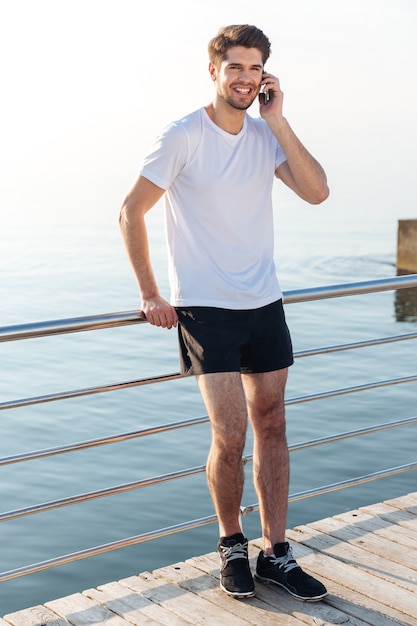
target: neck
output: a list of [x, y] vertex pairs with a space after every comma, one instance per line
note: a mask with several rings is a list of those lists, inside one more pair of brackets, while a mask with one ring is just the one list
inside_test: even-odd
[[214, 101], [205, 108], [211, 120], [223, 130], [231, 134], [237, 135], [242, 129], [246, 113], [246, 110], [241, 110], [233, 108], [229, 104]]

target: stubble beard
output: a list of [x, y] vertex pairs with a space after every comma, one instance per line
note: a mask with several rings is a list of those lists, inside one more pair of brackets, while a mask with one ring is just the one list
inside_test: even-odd
[[231, 97], [230, 99], [226, 99], [226, 102], [233, 108], [239, 110], [247, 110], [251, 105], [253, 101], [253, 99], [250, 103], [246, 104], [240, 103], [236, 103]]
[[234, 95], [221, 94], [220, 92], [220, 96], [228, 105], [237, 110], [247, 110], [253, 103], [256, 97], [256, 93], [251, 100], [248, 102], [244, 103], [239, 101], [237, 97], [232, 96]]

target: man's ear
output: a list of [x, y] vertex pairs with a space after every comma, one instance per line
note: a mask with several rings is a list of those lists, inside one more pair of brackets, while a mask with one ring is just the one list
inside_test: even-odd
[[216, 79], [217, 74], [216, 69], [213, 63], [211, 61], [209, 64], [209, 72], [211, 77], [214, 82]]

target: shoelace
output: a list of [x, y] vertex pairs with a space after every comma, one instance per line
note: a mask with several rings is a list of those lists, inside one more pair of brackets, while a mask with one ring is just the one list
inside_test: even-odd
[[246, 544], [237, 543], [233, 546], [229, 547], [221, 545], [221, 549], [222, 555], [226, 563], [236, 559], [247, 558], [247, 548]]
[[293, 556], [292, 548], [290, 546], [285, 556], [279, 557], [274, 556], [276, 555], [272, 555], [268, 557], [274, 566], [276, 565], [286, 573], [287, 573], [293, 569], [299, 567]]

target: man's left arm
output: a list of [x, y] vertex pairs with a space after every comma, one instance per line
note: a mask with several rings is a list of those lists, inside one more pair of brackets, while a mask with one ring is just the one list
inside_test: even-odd
[[327, 179], [324, 169], [302, 144], [291, 128], [287, 120], [282, 114], [283, 93], [280, 88], [279, 80], [270, 74], [264, 74], [262, 82], [270, 93], [271, 97], [268, 104], [260, 104], [260, 113], [277, 139], [285, 154], [286, 160], [276, 170], [275, 174], [279, 178], [301, 198], [312, 204], [318, 204], [324, 201], [329, 195], [329, 188], [327, 184]]

